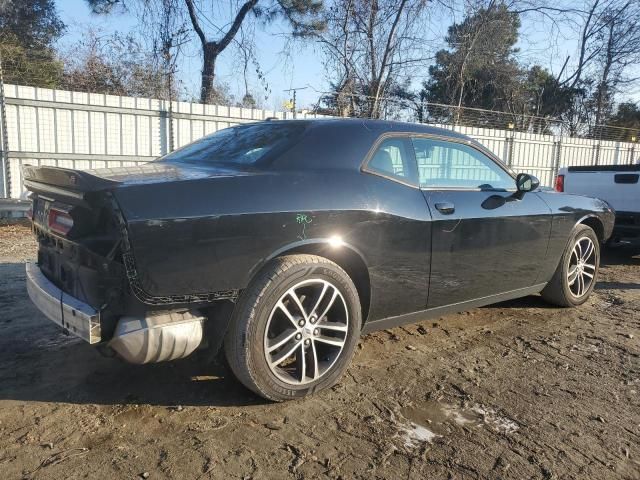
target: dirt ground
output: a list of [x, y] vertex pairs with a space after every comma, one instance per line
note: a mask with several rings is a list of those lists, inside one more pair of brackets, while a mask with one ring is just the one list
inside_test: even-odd
[[527, 478], [640, 479], [640, 259], [627, 252], [606, 252], [597, 289], [585, 306], [570, 310], [550, 308], [535, 296], [363, 337], [348, 373], [336, 387], [302, 401], [270, 405], [245, 390], [222, 366], [201, 363], [198, 356], [174, 363], [134, 366], [101, 356], [93, 347], [64, 335], [32, 306], [25, 291], [23, 261], [33, 257], [36, 249], [26, 226], [0, 226], [0, 479], [77, 479], [164, 479], [401, 478], [422, 479]]

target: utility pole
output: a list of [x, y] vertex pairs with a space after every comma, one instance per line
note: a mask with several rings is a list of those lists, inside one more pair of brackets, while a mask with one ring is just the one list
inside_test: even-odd
[[286, 92], [293, 92], [292, 97], [292, 104], [293, 118], [296, 119], [297, 117], [297, 106], [296, 102], [297, 98], [297, 94], [296, 96], [298, 90], [303, 90], [309, 88], [307, 86], [303, 87], [292, 88], [284, 90]]

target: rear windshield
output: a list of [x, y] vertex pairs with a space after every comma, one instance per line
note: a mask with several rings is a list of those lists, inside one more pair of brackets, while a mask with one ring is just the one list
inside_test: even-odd
[[301, 123], [290, 123], [274, 121], [237, 126], [225, 129], [204, 137], [177, 150], [161, 158], [162, 161], [183, 163], [204, 164], [255, 165], [267, 157], [270, 152], [282, 151], [295, 142], [303, 132], [305, 125]]

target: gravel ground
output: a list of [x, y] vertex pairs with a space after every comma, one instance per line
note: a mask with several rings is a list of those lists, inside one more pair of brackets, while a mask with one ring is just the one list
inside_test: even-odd
[[24, 286], [24, 261], [35, 256], [35, 245], [25, 225], [0, 225], [0, 479], [56, 479], [93, 478], [100, 479], [355, 478], [497, 478], [639, 479], [640, 471], [640, 258], [623, 251], [605, 252], [598, 287], [586, 305], [572, 310], [550, 308], [535, 296], [363, 337], [348, 373], [336, 387], [305, 400], [283, 404], [268, 404], [245, 390], [222, 366], [207, 364], [195, 357], [172, 363], [136, 367], [101, 356], [94, 348], [64, 335], [31, 305]]

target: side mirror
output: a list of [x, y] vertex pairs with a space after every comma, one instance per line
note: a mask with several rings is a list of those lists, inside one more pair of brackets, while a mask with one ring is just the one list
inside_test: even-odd
[[532, 175], [524, 173], [519, 173], [516, 178], [516, 185], [518, 193], [523, 193], [530, 192], [537, 189], [539, 187], [540, 183], [539, 179]]

